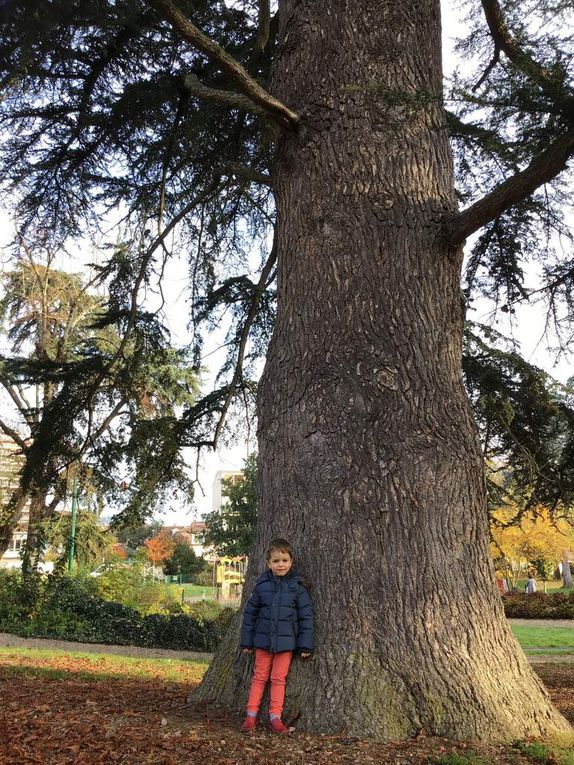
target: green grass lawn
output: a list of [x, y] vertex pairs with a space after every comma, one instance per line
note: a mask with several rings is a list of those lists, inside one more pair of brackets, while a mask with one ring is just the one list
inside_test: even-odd
[[553, 627], [521, 625], [512, 625], [511, 629], [526, 653], [574, 653], [574, 622], [572, 627]]
[[176, 597], [180, 598], [182, 588], [184, 589], [184, 598], [199, 597], [205, 596], [205, 599], [210, 600], [214, 600], [216, 596], [216, 588], [193, 584], [186, 583], [182, 584], [173, 583], [171, 584], [165, 585], [174, 593]]
[[[545, 593], [545, 583], [546, 585], [546, 590], [547, 594], [562, 593], [568, 594], [572, 592], [572, 588], [567, 588], [562, 587], [562, 580], [554, 581], [554, 580], [544, 583], [541, 579], [536, 579], [538, 592]], [[525, 585], [527, 580], [525, 579], [518, 579], [516, 587], [518, 592], [524, 592]]]
[[196, 683], [201, 679], [209, 664], [209, 658], [171, 659], [156, 658], [150, 659], [118, 655], [87, 652], [69, 652], [61, 650], [5, 647], [0, 649], [0, 666], [4, 674], [29, 676], [41, 678], [64, 679], [73, 675], [76, 679], [87, 680], [110, 680], [118, 678], [138, 680], [159, 680], [183, 684]]

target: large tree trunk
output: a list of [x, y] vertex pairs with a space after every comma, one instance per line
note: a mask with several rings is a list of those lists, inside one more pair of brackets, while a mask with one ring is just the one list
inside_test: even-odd
[[[280, 142], [274, 178], [278, 215], [278, 318], [259, 392], [260, 510], [256, 548], [245, 590], [249, 592], [256, 570], [264, 568], [263, 551], [272, 536], [287, 536], [296, 550], [296, 566], [312, 579], [317, 618], [317, 650], [311, 663], [295, 662], [288, 681], [287, 714], [299, 712], [304, 729], [385, 738], [404, 738], [422, 731], [457, 738], [512, 738], [569, 728], [552, 706], [505, 622], [488, 553], [483, 467], [477, 434], [461, 378], [462, 307], [459, 286], [462, 252], [446, 250], [441, 230], [455, 206], [451, 158], [441, 101], [439, 0], [369, 1], [294, 0], [280, 3], [281, 43], [274, 81], [274, 94], [303, 115], [303, 127]], [[237, 648], [237, 618], [195, 698], [218, 700], [239, 709], [245, 704], [250, 668]]]

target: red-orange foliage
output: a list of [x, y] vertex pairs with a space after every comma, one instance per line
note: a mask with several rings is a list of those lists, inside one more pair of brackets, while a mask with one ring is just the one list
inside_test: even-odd
[[175, 543], [171, 536], [166, 531], [161, 531], [157, 534], [144, 542], [148, 558], [153, 566], [168, 560], [173, 554], [175, 547]]
[[128, 557], [128, 553], [124, 545], [120, 543], [117, 543], [112, 546], [112, 552], [118, 557], [122, 560], [126, 560]]

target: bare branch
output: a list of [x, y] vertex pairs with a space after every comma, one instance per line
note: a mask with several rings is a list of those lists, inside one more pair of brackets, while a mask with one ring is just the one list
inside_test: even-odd
[[5, 380], [0, 380], [0, 382], [14, 402], [19, 412], [29, 426], [33, 426], [34, 422], [34, 417], [30, 415], [31, 407], [27, 400], [23, 398], [20, 388], [9, 383]]
[[286, 106], [267, 92], [253, 79], [242, 65], [213, 40], [202, 32], [169, 0], [148, 0], [149, 4], [153, 6], [163, 17], [167, 19], [181, 36], [204, 54], [230, 76], [237, 84], [239, 88], [253, 102], [264, 109], [271, 118], [282, 128], [296, 129], [300, 120], [299, 115], [292, 111]]
[[105, 431], [109, 429], [114, 419], [120, 414], [123, 407], [127, 402], [126, 398], [122, 397], [118, 403], [100, 425], [94, 433], [88, 432], [82, 446], [76, 450], [74, 459], [79, 461], [89, 446], [94, 445], [97, 440], [102, 436]]
[[470, 235], [517, 203], [525, 199], [540, 186], [552, 180], [565, 168], [568, 161], [574, 152], [574, 129], [561, 135], [542, 152], [533, 158], [529, 166], [524, 170], [515, 174], [473, 205], [453, 216], [448, 223], [448, 241], [453, 246], [460, 244]]
[[254, 101], [242, 94], [231, 91], [226, 91], [207, 87], [198, 79], [196, 75], [190, 73], [185, 77], [184, 84], [189, 93], [203, 100], [223, 106], [227, 108], [234, 108], [239, 109], [266, 119], [270, 117], [269, 111], [257, 105]]
[[[170, 130], [169, 136], [163, 161], [162, 178], [160, 190], [160, 195], [158, 217], [158, 235], [161, 235], [161, 231], [165, 202], [165, 197], [169, 167], [171, 161], [173, 156], [173, 151], [175, 144], [177, 131], [186, 108], [190, 93], [182, 92], [179, 97], [176, 113], [173, 124]], [[164, 246], [162, 241], [162, 248]]]
[[228, 390], [221, 412], [220, 417], [215, 429], [213, 441], [213, 448], [216, 449], [225, 421], [228, 410], [236, 391], [236, 389], [241, 380], [243, 371], [243, 363], [247, 341], [251, 327], [256, 316], [260, 299], [266, 287], [277, 258], [277, 252], [276, 241], [274, 240], [269, 257], [262, 271], [252, 299], [251, 305], [242, 330], [234, 374], [230, 384]]
[[19, 446], [23, 451], [26, 447], [26, 442], [17, 432], [1, 419], [0, 420], [0, 429]]

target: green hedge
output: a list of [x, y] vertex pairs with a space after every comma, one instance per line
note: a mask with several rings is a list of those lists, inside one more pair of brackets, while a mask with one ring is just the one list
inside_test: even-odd
[[184, 614], [153, 614], [143, 615], [128, 606], [102, 599], [94, 594], [95, 588], [93, 581], [77, 579], [65, 576], [50, 576], [45, 581], [35, 580], [31, 583], [24, 583], [18, 573], [0, 571], [0, 630], [27, 637], [41, 637], [124, 645], [131, 645], [200, 651], [213, 651], [219, 644], [234, 613], [229, 609], [223, 610], [215, 619], [207, 620], [198, 615]]
[[506, 616], [510, 618], [553, 619], [574, 619], [574, 592], [570, 593], [555, 593], [551, 594], [537, 593], [530, 595], [523, 593], [513, 593], [502, 597]]

